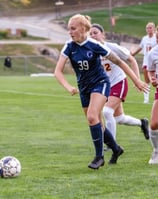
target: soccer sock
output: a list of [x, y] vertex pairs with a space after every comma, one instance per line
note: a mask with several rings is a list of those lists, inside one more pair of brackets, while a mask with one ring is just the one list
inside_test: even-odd
[[111, 148], [114, 153], [116, 153], [118, 150], [118, 146], [112, 135], [108, 129], [106, 128], [104, 132], [104, 143]]
[[99, 157], [103, 157], [103, 136], [101, 123], [99, 123], [93, 126], [89, 126], [90, 128], [90, 130], [91, 134], [95, 149], [96, 153], [96, 156]]
[[149, 92], [147, 92], [145, 93], [144, 91], [144, 101], [149, 101]]
[[116, 121], [113, 114], [114, 114], [114, 110], [112, 108], [104, 106], [103, 110], [103, 114], [105, 119], [105, 125], [107, 128], [111, 133], [114, 139], [116, 140]]
[[149, 131], [150, 139], [151, 143], [155, 152], [158, 152], [158, 130], [153, 130], [150, 128], [149, 127]]
[[[150, 92], [144, 92], [144, 102], [149, 102], [149, 98]], [[148, 84], [149, 89], [150, 88], [150, 84]]]
[[141, 120], [131, 116], [123, 114], [120, 115], [116, 117], [115, 118], [115, 119], [118, 124], [122, 124], [132, 126], [139, 126], [140, 128], [141, 124]]

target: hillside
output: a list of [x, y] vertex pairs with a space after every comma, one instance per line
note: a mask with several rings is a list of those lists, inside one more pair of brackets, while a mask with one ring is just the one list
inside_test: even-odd
[[[100, 9], [103, 5], [108, 8], [110, 0], [101, 1], [103, 0], [97, 0], [92, 2], [91, 0], [69, 0], [43, 0], [45, 1], [37, 0], [30, 0], [31, 3], [30, 4], [26, 6], [21, 3], [20, 4], [20, 0], [1, 0], [0, 3], [0, 10], [2, 13], [10, 11], [14, 12], [14, 10], [20, 10], [22, 9], [27, 10], [34, 9], [34, 11], [42, 8], [45, 9], [52, 10], [50, 9], [55, 10], [55, 3], [59, 1], [63, 1], [64, 3], [63, 7], [66, 9], [70, 10], [73, 9], [74, 6], [81, 7], [85, 8], [85, 7], [89, 8], [93, 8], [94, 5], [97, 5], [98, 8], [100, 4]], [[153, 3], [158, 1], [156, 0], [127, 0], [119, 0], [121, 1], [115, 0], [111, 0], [112, 7], [116, 7], [123, 6], [132, 5], [142, 3]]]
[[[145, 27], [144, 22], [142, 24], [142, 16], [135, 21], [132, 19], [131, 23], [129, 18], [124, 18], [125, 15], [126, 17], [129, 13], [133, 16], [138, 16], [138, 14], [142, 15], [142, 10], [139, 8], [137, 9], [138, 6], [134, 6], [134, 8], [132, 11], [129, 7], [125, 9], [120, 7], [121, 8], [116, 9], [115, 12], [116, 16], [120, 16], [120, 13], [122, 13], [122, 17], [119, 17], [119, 18], [115, 27], [114, 32], [118, 33], [121, 32], [121, 34], [117, 34], [116, 37], [118, 38], [112, 38], [116, 41], [118, 41], [122, 40], [126, 42], [125, 38], [126, 39], [128, 39], [128, 43], [131, 38], [130, 38], [126, 36], [132, 34], [132, 39], [135, 34], [138, 33], [139, 35], [143, 34], [144, 30], [142, 27], [142, 32], [139, 32], [140, 26]], [[49, 57], [45, 57], [44, 61], [40, 59], [29, 57], [29, 55], [40, 56], [41, 56], [41, 54], [35, 50], [35, 48], [28, 50], [28, 47], [26, 50], [28, 51], [23, 52], [24, 46], [23, 47], [17, 46], [13, 46], [16, 48], [14, 49], [10, 49], [12, 45], [8, 45], [8, 49], [4, 50], [4, 46], [3, 45], [3, 49], [1, 56], [5, 56], [6, 53], [11, 56], [23, 55], [28, 55], [29, 58], [27, 58], [26, 64], [29, 64], [29, 72], [34, 72], [35, 70], [33, 69], [41, 70], [45, 69], [41, 63], [45, 64], [47, 60], [48, 70], [52, 65], [52, 61]], [[39, 7], [35, 9], [35, 5], [38, 1], [39, 0], [34, 0], [34, 5], [30, 5], [29, 7], [25, 8], [25, 13], [23, 9], [15, 8], [15, 4], [13, 10], [12, 8], [12, 12], [9, 12], [10, 6], [13, 6], [9, 0], [9, 4], [5, 5], [3, 0], [1, 0], [0, 4], [2, 9], [2, 3], [5, 8], [4, 10], [8, 12], [10, 13], [8, 14], [14, 13], [13, 11], [15, 10], [17, 16], [18, 12], [16, 11], [21, 10], [22, 14], [26, 13], [30, 13], [30, 10], [34, 11], [31, 13], [36, 14], [37, 11], [41, 14], [43, 14], [44, 9], [44, 5], [49, 10], [53, 9], [48, 7], [46, 1], [37, 6]], [[102, 23], [108, 34], [109, 21], [108, 20], [108, 12], [105, 12], [105, 10], [102, 10], [102, 11], [90, 13], [95, 22]], [[21, 65], [25, 65], [25, 58], [22, 56], [21, 60], [23, 62], [19, 62], [19, 58], [15, 57], [13, 59], [13, 66], [16, 71], [15, 64], [17, 67], [18, 72]], [[150, 16], [149, 10], [152, 11], [153, 16], [155, 16], [154, 12], [155, 13], [157, 13], [157, 8], [150, 7], [146, 5], [149, 9], [147, 9]], [[7, 72], [7, 75], [11, 73], [11, 75], [14, 71], [3, 70], [3, 61], [2, 63], [1, 70], [2, 68], [1, 74]], [[124, 35], [123, 32], [127, 32], [125, 31], [130, 30], [130, 33], [128, 31], [127, 35]], [[23, 73], [24, 69], [22, 67], [21, 69], [21, 73], [19, 74]], [[35, 61], [35, 59], [40, 60], [40, 64], [39, 65], [39, 61]], [[41, 20], [41, 16], [40, 14], [39, 16], [39, 20]], [[134, 26], [130, 24], [135, 24], [135, 28], [132, 27]], [[108, 36], [107, 34], [107, 38], [107, 39], [111, 39]], [[146, 17], [146, 12], [143, 12]], [[131, 41], [131, 43], [136, 43], [133, 41]], [[42, 15], [43, 18], [45, 16], [43, 15]], [[18, 52], [16, 51], [18, 48]], [[1, 58], [4, 59], [4, 57]], [[84, 5], [79, 5], [82, 6]]]

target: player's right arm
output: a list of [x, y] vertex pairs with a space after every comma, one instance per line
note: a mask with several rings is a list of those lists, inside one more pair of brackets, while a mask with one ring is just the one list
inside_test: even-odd
[[67, 61], [68, 58], [61, 54], [59, 58], [55, 69], [54, 74], [59, 83], [72, 95], [73, 95], [78, 93], [78, 89], [75, 87], [74, 87], [70, 84], [68, 82], [65, 78], [63, 71], [64, 71], [65, 65]]
[[135, 50], [130, 52], [131, 55], [134, 56], [139, 53], [142, 49], [143, 48], [139, 47]]
[[151, 83], [153, 87], [157, 87], [158, 85], [158, 79], [156, 77], [155, 71], [148, 71], [148, 75]]
[[148, 92], [149, 90], [148, 85], [144, 82], [139, 79], [135, 74], [131, 68], [122, 60], [115, 54], [113, 52], [109, 52], [111, 53], [107, 56], [107, 60], [108, 59], [117, 65], [121, 68], [122, 68], [125, 73], [129, 76], [137, 88], [141, 91]]

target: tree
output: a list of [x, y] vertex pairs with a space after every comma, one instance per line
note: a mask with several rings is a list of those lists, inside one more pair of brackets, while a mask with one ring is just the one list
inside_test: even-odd
[[31, 2], [31, 0], [20, 0], [20, 2], [24, 5], [29, 5]]

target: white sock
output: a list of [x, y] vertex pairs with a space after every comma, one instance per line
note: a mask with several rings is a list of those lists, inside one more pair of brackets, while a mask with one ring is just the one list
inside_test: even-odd
[[144, 91], [144, 101], [149, 102], [149, 92], [145, 93]]
[[128, 115], [122, 114], [116, 117], [115, 118], [116, 122], [119, 124], [123, 124], [133, 126], [141, 126], [141, 120]]
[[116, 123], [113, 113], [114, 115], [114, 110], [112, 108], [104, 106], [103, 111], [104, 118], [105, 120], [105, 124], [107, 128], [110, 132], [115, 140], [116, 140]]
[[158, 130], [152, 130], [150, 127], [149, 130], [150, 140], [154, 151], [157, 152], [158, 152]]
[[[150, 92], [144, 92], [144, 102], [149, 102], [149, 96]], [[148, 84], [149, 89], [150, 88], [150, 84]]]

